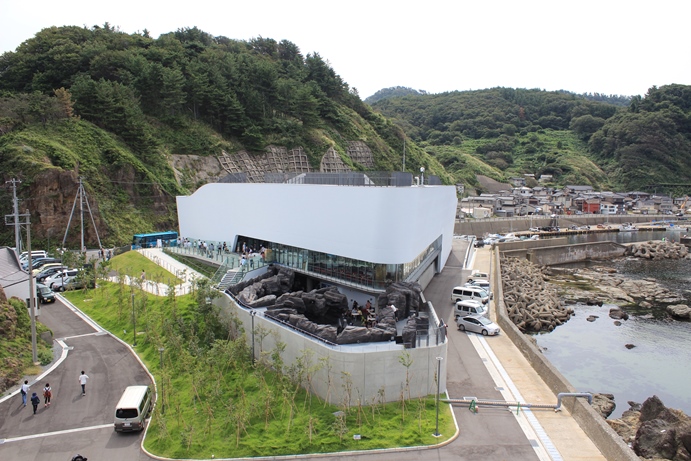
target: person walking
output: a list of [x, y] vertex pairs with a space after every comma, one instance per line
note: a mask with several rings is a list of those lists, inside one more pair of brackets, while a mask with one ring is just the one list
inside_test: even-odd
[[23, 406], [26, 407], [27, 403], [27, 397], [30, 387], [28, 383], [28, 380], [25, 380], [21, 387], [20, 394], [21, 392]]
[[32, 394], [31, 401], [33, 408], [33, 414], [36, 415], [38, 405], [40, 404], [40, 399], [36, 393], [35, 392]]
[[78, 379], [82, 389], [82, 396], [86, 395], [85, 394], [85, 386], [89, 378], [88, 375], [86, 375], [84, 371], [81, 371], [81, 373]]
[[49, 383], [46, 383], [46, 384], [43, 390], [44, 402], [44, 407], [47, 407], [51, 405], [52, 390]]

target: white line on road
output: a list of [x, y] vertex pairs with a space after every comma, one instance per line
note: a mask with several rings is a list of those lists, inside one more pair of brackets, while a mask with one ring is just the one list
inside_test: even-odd
[[[499, 391], [507, 402], [523, 402], [523, 399], [518, 389], [512, 381], [508, 374], [501, 364], [484, 337], [474, 334], [466, 333], [481, 358], [486, 358], [485, 365], [496, 385], [503, 389]], [[523, 431], [529, 440], [532, 439], [538, 442], [537, 446], [533, 445], [535, 451], [540, 460], [545, 460], [562, 461], [562, 457], [548, 436], [535, 416], [529, 408], [521, 408], [521, 412], [525, 417], [525, 419], [519, 417], [518, 411], [512, 412]]]
[[0, 443], [7, 443], [33, 439], [52, 436], [92, 430], [107, 428], [113, 428], [113, 423], [95, 426], [85, 427], [45, 433], [16, 437], [12, 438], [0, 439]]

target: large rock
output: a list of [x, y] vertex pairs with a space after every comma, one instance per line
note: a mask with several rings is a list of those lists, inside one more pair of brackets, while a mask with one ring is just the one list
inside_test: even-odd
[[601, 415], [606, 419], [610, 416], [616, 407], [614, 396], [613, 394], [603, 393], [594, 393], [592, 407]]
[[681, 319], [691, 319], [691, 309], [688, 305], [684, 304], [678, 304], [674, 305], [669, 305], [666, 309], [668, 313], [674, 317]]

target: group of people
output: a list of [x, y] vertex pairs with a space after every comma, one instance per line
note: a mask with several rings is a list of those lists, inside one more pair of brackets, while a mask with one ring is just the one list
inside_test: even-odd
[[[33, 392], [29, 400], [28, 396], [30, 389], [29, 381], [25, 380], [20, 389], [20, 393], [22, 398], [22, 405], [26, 408], [28, 400], [32, 404], [33, 410], [33, 414], [36, 415], [38, 407], [41, 402], [41, 400], [37, 393]], [[47, 381], [43, 389], [44, 407], [45, 409], [51, 405], [52, 393], [52, 389], [49, 383]], [[82, 371], [78, 378], [78, 382], [81, 384], [82, 396], [85, 396], [85, 387], [89, 378], [84, 371]]]
[[352, 308], [349, 313], [349, 319], [346, 320], [345, 318], [339, 319], [339, 326], [340, 330], [339, 333], [348, 325], [352, 325], [359, 323], [363, 326], [370, 328], [376, 324], [376, 316], [375, 311], [369, 298], [364, 306], [359, 305], [357, 301], [353, 300]]
[[99, 251], [99, 258], [105, 261], [109, 261], [111, 259], [112, 255], [111, 249], [105, 249], [101, 247]]

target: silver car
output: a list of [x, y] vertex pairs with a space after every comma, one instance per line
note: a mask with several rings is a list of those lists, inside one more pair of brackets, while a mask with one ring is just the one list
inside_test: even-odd
[[458, 330], [463, 331], [469, 331], [479, 333], [485, 336], [490, 335], [496, 335], [500, 333], [500, 327], [490, 320], [483, 316], [478, 314], [471, 314], [473, 315], [461, 316], [456, 319]]

